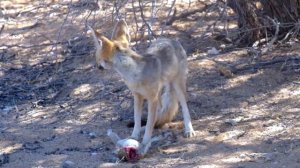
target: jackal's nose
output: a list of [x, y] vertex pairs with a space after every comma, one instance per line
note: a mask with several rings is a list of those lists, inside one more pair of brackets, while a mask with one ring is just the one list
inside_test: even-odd
[[104, 70], [103, 66], [99, 65], [97, 65], [97, 68], [100, 70]]

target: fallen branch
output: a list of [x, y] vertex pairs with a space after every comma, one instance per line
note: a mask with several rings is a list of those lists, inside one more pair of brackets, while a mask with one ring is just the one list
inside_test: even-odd
[[34, 28], [40, 25], [41, 24], [37, 21], [33, 22], [32, 24], [22, 27], [21, 27], [16, 30], [22, 31], [29, 30]]
[[272, 19], [268, 17], [267, 18], [273, 22], [274, 26], [276, 26], [276, 30], [274, 36], [271, 40], [271, 41], [267, 43], [266, 47], [262, 49], [262, 53], [264, 54], [268, 51], [270, 51], [275, 41], [277, 40], [279, 32], [279, 28], [280, 24], [277, 20], [278, 19]]
[[205, 3], [205, 6], [203, 8], [197, 9], [190, 11], [181, 13], [180, 15], [176, 16], [176, 10], [175, 10], [173, 15], [166, 23], [166, 25], [172, 25], [174, 21], [179, 20], [185, 18], [186, 18], [191, 15], [201, 12], [202, 12], [208, 9], [211, 5], [206, 5]]
[[300, 58], [296, 57], [298, 58], [293, 57], [295, 58], [284, 58], [276, 59], [268, 61], [262, 62], [257, 62], [256, 64], [248, 65], [243, 66], [245, 67], [237, 68], [233, 67], [232, 69], [232, 73], [236, 74], [237, 73], [249, 70], [254, 70], [263, 69], [267, 67], [268, 66], [275, 64], [282, 63], [286, 64], [286, 62], [293, 61], [299, 61], [300, 63]]

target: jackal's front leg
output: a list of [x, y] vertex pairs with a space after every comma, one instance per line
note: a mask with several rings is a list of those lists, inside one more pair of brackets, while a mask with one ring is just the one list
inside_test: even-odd
[[143, 102], [143, 98], [140, 94], [136, 93], [132, 94], [134, 95], [134, 127], [131, 137], [137, 140], [139, 138], [141, 129], [141, 120], [142, 112]]

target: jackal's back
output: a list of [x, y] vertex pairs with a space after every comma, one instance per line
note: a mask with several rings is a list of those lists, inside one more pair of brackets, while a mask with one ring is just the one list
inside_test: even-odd
[[161, 65], [161, 71], [163, 76], [168, 76], [177, 75], [178, 72], [183, 70], [186, 71], [187, 69], [187, 56], [185, 51], [180, 42], [171, 39], [161, 38], [152, 43], [152, 45], [147, 49], [146, 53], [155, 56], [159, 61]]

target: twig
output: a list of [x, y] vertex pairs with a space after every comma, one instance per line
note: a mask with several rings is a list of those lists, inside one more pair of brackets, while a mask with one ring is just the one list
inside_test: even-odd
[[151, 29], [155, 21], [155, 17], [154, 19], [155, 15], [156, 5], [156, 0], [152, 0], [151, 11], [150, 25]]
[[226, 33], [226, 35], [227, 37], [229, 33], [228, 32], [229, 25], [228, 22], [228, 15], [227, 11], [228, 5], [228, 1], [226, 0], [224, 6], [224, 14], [225, 20], [224, 25], [224, 29]]
[[[137, 39], [139, 27], [138, 24], [138, 22], [135, 9], [134, 2], [133, 0], [132, 3], [132, 8], [135, 22], [136, 28], [135, 35], [135, 39]], [[135, 45], [139, 44], [138, 43], [137, 41], [139, 40], [135, 40]]]
[[5, 24], [3, 24], [0, 29], [0, 36], [2, 32], [3, 31], [5, 26], [3, 25]]
[[276, 27], [276, 30], [274, 36], [270, 42], [268, 43], [266, 47], [262, 49], [262, 54], [267, 53], [265, 52], [270, 51], [272, 46], [277, 39], [278, 38], [279, 30], [280, 23], [276, 20], [278, 19], [272, 19], [268, 17], [266, 17], [270, 20], [271, 20]]
[[152, 31], [151, 27], [147, 22], [145, 19], [143, 11], [143, 6], [142, 8], [141, 0], [137, 1], [139, 2], [140, 14], [141, 12], [141, 17], [145, 25], [146, 25], [148, 29], [148, 33], [150, 42], [151, 42], [151, 38], [153, 37], [156, 38], [156, 36], [154, 32]]
[[[208, 26], [205, 31], [204, 31], [200, 37], [200, 39], [203, 39], [207, 32], [209, 32], [212, 26], [213, 27], [217, 23], [219, 19], [217, 19], [217, 20], [212, 23], [213, 24], [208, 25]], [[201, 10], [206, 10], [207, 11], [205, 15], [205, 17], [208, 12], [216, 7], [216, 5], [210, 4], [212, 5], [207, 5]], [[222, 16], [219, 16], [220, 19]]]
[[279, 42], [281, 43], [285, 42], [289, 37], [290, 35], [294, 33], [295, 29], [295, 27], [291, 28], [293, 29], [290, 29], [288, 33], [286, 33], [286, 34], [282, 40]]
[[119, 10], [121, 7], [122, 6], [118, 7], [118, 2], [120, 1], [116, 1], [115, 0], [113, 9], [112, 14], [112, 23], [115, 19], [114, 16], [114, 12], [115, 14], [119, 20]]
[[[62, 30], [67, 21], [70, 14], [70, 8], [68, 5], [68, 12], [65, 18], [64, 19], [64, 20], [59, 30], [57, 37], [56, 36], [57, 42], [61, 36]], [[70, 3], [72, 4], [72, 0], [71, 1]]]
[[27, 30], [32, 29], [40, 25], [41, 24], [37, 21], [34, 22], [34, 23], [28, 26], [26, 26], [16, 29], [22, 31], [23, 31]]
[[243, 67], [239, 68], [234, 68], [233, 66], [232, 71], [234, 74], [240, 72], [248, 70], [255, 70], [265, 68], [267, 66], [279, 63], [285, 63], [286, 65], [286, 62], [291, 61], [300, 61], [300, 58], [296, 57], [297, 58], [284, 58], [276, 59], [268, 61], [262, 62], [258, 62], [255, 64], [251, 65], [247, 65]]
[[[169, 10], [168, 15], [167, 13], [167, 18], [169, 18], [169, 19], [166, 19], [165, 23], [164, 21], [164, 26], [162, 26], [161, 33], [162, 36], [164, 32], [164, 28], [168, 25], [167, 23], [176, 16], [176, 10], [177, 12], [176, 7], [175, 9], [174, 6], [175, 6], [176, 0], [173, 0], [173, 1]], [[173, 8], [174, 8], [174, 11], [172, 16], [170, 19], [171, 11], [172, 13]]]
[[18, 114], [19, 110], [16, 103], [15, 98], [13, 98], [13, 101], [15, 109]]
[[291, 35], [295, 36], [296, 35], [297, 35], [300, 29], [300, 21], [298, 21], [293, 25], [295, 26], [291, 29], [289, 31], [285, 36], [280, 42], [282, 43], [286, 41], [289, 37]]
[[208, 5], [204, 4], [206, 5], [202, 8], [198, 9], [196, 9], [186, 12], [184, 12], [177, 16], [174, 15], [172, 18], [167, 21], [166, 25], [172, 25], [174, 21], [179, 20], [185, 18], [186, 18], [191, 15], [207, 10], [210, 6], [211, 8], [211, 5]]
[[112, 13], [112, 22], [114, 22], [115, 18], [114, 19], [114, 14], [115, 14], [117, 19], [121, 19], [122, 18], [120, 12], [119, 12], [124, 5], [127, 4], [128, 0], [125, 0], [123, 3], [122, 0], [119, 6], [119, 0], [118, 0], [114, 2], [114, 5]]

